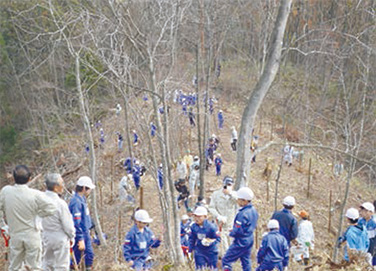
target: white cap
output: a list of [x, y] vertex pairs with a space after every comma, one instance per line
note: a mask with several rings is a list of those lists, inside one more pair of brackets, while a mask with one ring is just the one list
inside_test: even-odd
[[216, 155], [219, 157], [221, 157], [221, 154], [219, 153]]
[[189, 216], [185, 214], [181, 217], [181, 220], [188, 220], [189, 218]]
[[288, 196], [284, 198], [283, 201], [283, 205], [290, 206], [294, 206], [296, 202], [295, 203], [295, 198], [291, 196]]
[[366, 210], [368, 211], [375, 212], [375, 208], [373, 204], [369, 202], [366, 202], [362, 204], [361, 207], [362, 207]]
[[211, 137], [216, 138], [216, 135], [214, 134], [211, 135], [213, 136]]
[[201, 216], [208, 215], [208, 212], [206, 208], [202, 206], [198, 206], [194, 211], [194, 215]]
[[96, 187], [93, 183], [91, 178], [87, 176], [83, 176], [78, 179], [77, 184], [78, 186], [87, 187], [91, 189], [94, 189]]
[[267, 225], [268, 229], [279, 229], [279, 222], [277, 220], [273, 219], [271, 219], [268, 223]]
[[198, 160], [200, 158], [198, 156], [194, 156], [194, 160]]
[[141, 164], [140, 163], [139, 160], [136, 160], [134, 164], [137, 165]]
[[135, 220], [141, 222], [146, 223], [150, 223], [154, 220], [152, 219], [151, 219], [147, 211], [145, 210], [139, 209], [141, 210], [136, 211], [134, 216]]
[[252, 190], [250, 188], [246, 187], [244, 187], [240, 188], [237, 192], [237, 195], [238, 199], [251, 200], [254, 198], [254, 194]]
[[357, 209], [353, 208], [349, 208], [346, 212], [346, 217], [350, 219], [353, 219], [354, 220], [359, 218], [359, 213]]

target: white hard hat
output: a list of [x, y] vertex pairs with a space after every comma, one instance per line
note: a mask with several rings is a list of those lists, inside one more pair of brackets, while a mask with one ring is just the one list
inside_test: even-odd
[[194, 156], [194, 160], [198, 160], [200, 158], [198, 156]]
[[284, 198], [283, 201], [283, 205], [290, 206], [294, 206], [296, 202], [295, 203], [295, 198], [291, 196], [288, 196]]
[[221, 157], [221, 154], [219, 153], [216, 155], [219, 157]]
[[240, 188], [237, 192], [237, 195], [238, 199], [251, 200], [254, 198], [254, 194], [252, 190], [248, 187], [244, 187]]
[[141, 222], [146, 223], [150, 223], [154, 220], [152, 219], [151, 219], [147, 211], [145, 210], [139, 209], [141, 210], [136, 211], [134, 216], [135, 220]]
[[361, 207], [362, 207], [366, 210], [368, 211], [375, 212], [375, 208], [373, 204], [369, 202], [366, 202], [362, 204]]
[[181, 220], [188, 220], [189, 218], [189, 216], [185, 214], [181, 217]]
[[211, 137], [216, 138], [216, 135], [214, 134], [211, 135], [213, 136]]
[[204, 216], [208, 215], [208, 212], [206, 208], [202, 206], [198, 206], [194, 211], [194, 215], [200, 216]]
[[346, 217], [350, 219], [353, 219], [354, 220], [359, 218], [359, 213], [357, 209], [353, 208], [349, 208], [346, 212]]
[[87, 176], [83, 176], [78, 179], [77, 184], [78, 186], [87, 187], [91, 189], [94, 189], [96, 187], [93, 183], [91, 178]]
[[273, 219], [272, 219], [268, 222], [267, 227], [269, 229], [278, 229], [279, 227], [279, 222], [277, 220]]
[[136, 160], [134, 164], [137, 165], [141, 164], [140, 163], [139, 160]]

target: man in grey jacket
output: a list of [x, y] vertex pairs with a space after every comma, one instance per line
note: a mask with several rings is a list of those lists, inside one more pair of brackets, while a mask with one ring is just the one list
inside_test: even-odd
[[30, 270], [41, 270], [41, 255], [42, 249], [41, 245], [40, 222], [40, 217], [46, 217], [54, 214], [56, 210], [55, 204], [42, 192], [28, 187], [27, 184], [30, 180], [31, 173], [27, 167], [23, 165], [18, 165], [13, 172], [13, 176], [16, 184], [12, 186], [8, 185], [3, 188], [0, 193], [0, 223], [2, 227], [6, 226], [5, 217], [9, 228], [10, 244], [9, 271], [20, 271], [23, 264]]
[[60, 174], [54, 173], [45, 175], [45, 181], [47, 189], [45, 195], [51, 199], [56, 205], [57, 209], [55, 213], [51, 216], [44, 218], [42, 222], [43, 228], [42, 236], [43, 244], [43, 255], [42, 262], [44, 271], [69, 271], [69, 259], [70, 241], [74, 242], [75, 230], [72, 216], [69, 210], [66, 202], [59, 197], [64, 191], [64, 182]]

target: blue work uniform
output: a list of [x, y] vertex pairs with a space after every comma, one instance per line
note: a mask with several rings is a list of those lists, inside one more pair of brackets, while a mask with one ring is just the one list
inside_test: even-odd
[[289, 257], [289, 247], [287, 241], [284, 236], [281, 235], [278, 230], [273, 230], [263, 237], [261, 245], [257, 255], [257, 261], [259, 265], [256, 271], [271, 271], [275, 268], [281, 271], [288, 265]]
[[133, 158], [133, 162], [132, 163], [132, 159], [131, 157], [127, 157], [124, 163], [124, 167], [126, 170], [128, 174], [132, 172], [132, 166], [135, 162], [136, 160], [137, 159]]
[[257, 226], [258, 214], [255, 208], [254, 208], [251, 203], [241, 208], [238, 212], [234, 220], [233, 230], [230, 233], [230, 237], [235, 238], [222, 260], [223, 270], [228, 271], [232, 271], [232, 263], [240, 258], [242, 265], [244, 271], [251, 271], [251, 260], [250, 256], [252, 247], [254, 242], [254, 238], [253, 233]]
[[163, 171], [160, 167], [157, 172], [157, 176], [160, 190], [162, 190], [163, 186], [164, 182], [163, 184]]
[[217, 116], [218, 116], [218, 121], [219, 129], [222, 129], [223, 127], [224, 120], [223, 113], [221, 112], [219, 112]]
[[134, 141], [133, 139], [133, 144], [137, 144], [138, 142], [138, 134], [137, 133], [133, 133]]
[[[220, 238], [220, 234], [215, 224], [205, 220], [202, 226], [200, 226], [195, 222], [191, 227], [191, 233], [189, 237], [189, 252], [194, 251], [194, 255], [196, 270], [204, 269], [205, 268], [216, 269], [217, 264], [218, 260], [218, 244], [221, 240]], [[216, 239], [208, 246], [204, 246], [202, 242], [204, 238]]]
[[351, 248], [349, 249], [354, 249], [358, 251], [367, 252], [369, 247], [369, 240], [368, 236], [367, 231], [364, 225], [352, 225], [347, 228], [346, 232], [345, 232], [342, 240], [347, 241], [347, 243], [344, 249], [344, 260], [349, 261], [348, 253], [347, 251], [347, 247]]
[[141, 170], [140, 166], [136, 165], [134, 165], [132, 170], [132, 174], [135, 186], [137, 190], [140, 188], [140, 178]]
[[221, 167], [223, 163], [222, 159], [220, 157], [216, 157], [216, 158], [214, 162], [216, 166], [216, 175], [219, 176], [221, 175]]
[[147, 265], [146, 260], [149, 254], [150, 248], [155, 248], [159, 246], [161, 242], [160, 240], [156, 239], [152, 231], [146, 226], [142, 232], [138, 229], [136, 225], [134, 225], [127, 234], [125, 238], [125, 241], [123, 245], [123, 253], [124, 257], [127, 262], [132, 261], [134, 262], [132, 266], [136, 271], [147, 269], [150, 267]]
[[[73, 248], [74, 255], [77, 263], [81, 262], [81, 256], [84, 255], [86, 268], [93, 265], [94, 255], [90, 233], [90, 229], [93, 225], [92, 222], [87, 204], [85, 196], [80, 196], [79, 194], [75, 193], [71, 199], [69, 203], [69, 209], [73, 217], [73, 220], [76, 232], [75, 241]], [[84, 239], [85, 246], [85, 250], [81, 252], [78, 248], [78, 242]]]
[[156, 134], [156, 129], [157, 129], [155, 125], [152, 123], [151, 126], [151, 137], [154, 137]]
[[287, 241], [289, 246], [291, 241], [297, 238], [298, 232], [298, 224], [297, 219], [293, 216], [291, 211], [285, 208], [283, 208], [283, 209], [274, 213], [271, 219], [275, 219], [279, 222], [280, 230], [279, 230], [281, 234], [285, 237]]
[[359, 219], [358, 224], [358, 225], [365, 226], [367, 231], [369, 240], [370, 242], [368, 251], [372, 256], [372, 265], [375, 266], [376, 264], [376, 222], [375, 217], [371, 217], [371, 219], [367, 221], [363, 218]]

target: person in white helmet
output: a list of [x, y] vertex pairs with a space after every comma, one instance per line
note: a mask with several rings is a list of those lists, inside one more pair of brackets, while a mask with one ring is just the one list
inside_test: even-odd
[[251, 260], [250, 256], [254, 241], [253, 233], [257, 226], [258, 217], [258, 213], [253, 206], [251, 202], [254, 197], [254, 193], [250, 188], [246, 187], [241, 187], [237, 192], [237, 204], [241, 207], [238, 212], [234, 220], [233, 228], [229, 236], [235, 238], [233, 242], [222, 259], [222, 264], [223, 270], [228, 271], [232, 271], [232, 264], [239, 259], [240, 259], [242, 265], [243, 271], [251, 271]]
[[284, 198], [282, 203], [284, 207], [283, 209], [274, 213], [271, 219], [276, 219], [279, 223], [280, 228], [280, 232], [286, 239], [290, 247], [290, 243], [293, 242], [295, 246], [297, 243], [295, 239], [297, 238], [298, 232], [298, 224], [297, 220], [293, 215], [291, 210], [292, 210], [296, 203], [295, 198], [291, 196], [288, 196]]
[[[349, 208], [346, 212], [345, 216], [346, 216], [349, 226], [346, 230], [344, 234], [338, 239], [338, 246], [344, 243], [346, 244], [344, 250], [344, 259], [349, 262], [349, 250], [353, 250], [361, 252], [367, 253], [369, 246], [369, 240], [368, 236], [367, 231], [364, 226], [358, 224], [359, 217], [359, 213], [357, 209], [353, 208]], [[370, 259], [370, 254], [369, 257]]]
[[236, 151], [236, 147], [238, 138], [238, 135], [236, 130], [234, 126], [232, 126], [231, 129], [231, 147], [233, 151]]
[[195, 223], [192, 224], [191, 229], [191, 233], [189, 237], [189, 253], [195, 252], [194, 253], [195, 264], [196, 270], [201, 270], [207, 268], [212, 269], [210, 270], [216, 269], [218, 260], [218, 244], [221, 240], [220, 238], [220, 234], [215, 224], [208, 221], [207, 218], [208, 212], [206, 208], [202, 206], [200, 206], [195, 209], [194, 214]]
[[233, 191], [232, 189], [234, 182], [232, 178], [227, 175], [223, 180], [223, 186], [219, 189], [213, 192], [210, 202], [209, 209], [210, 214], [211, 213], [215, 220], [221, 233], [220, 257], [224, 256], [231, 242], [230, 238], [229, 233], [232, 228], [234, 219], [237, 211], [237, 198], [236, 191]]
[[372, 257], [372, 265], [375, 266], [376, 264], [376, 221], [373, 216], [375, 209], [374, 205], [370, 202], [364, 202], [360, 207], [359, 212], [361, 217], [358, 222], [359, 225], [364, 226], [365, 226], [367, 231], [370, 242], [369, 248], [368, 251]]
[[145, 270], [149, 270], [150, 267], [147, 261], [149, 254], [150, 248], [156, 248], [160, 246], [161, 240], [155, 237], [153, 233], [147, 225], [153, 221], [150, 217], [147, 211], [141, 209], [136, 211], [134, 215], [135, 224], [126, 235], [125, 240], [123, 247], [123, 255], [126, 261], [130, 267], [138, 271]]
[[287, 266], [289, 261], [289, 247], [286, 240], [279, 232], [279, 224], [277, 220], [272, 219], [268, 222], [267, 226], [269, 231], [262, 239], [261, 246], [257, 254], [257, 261], [259, 265], [255, 271], [271, 271], [276, 269], [280, 271], [284, 270]]

